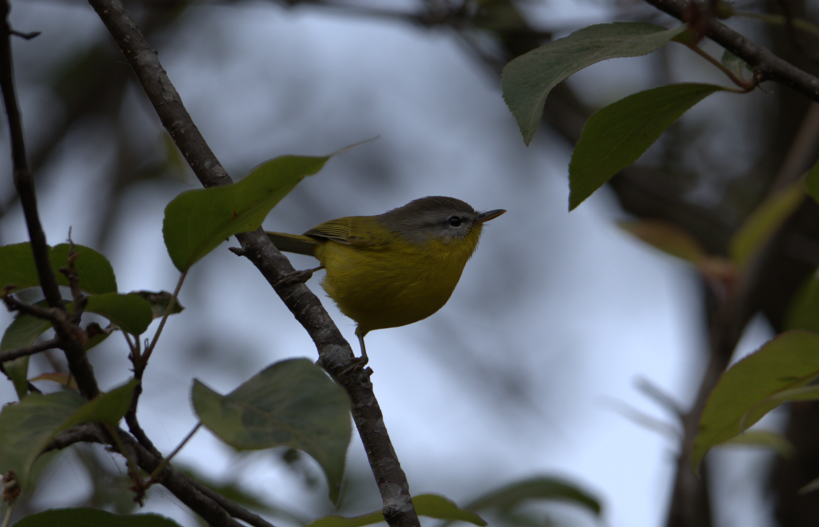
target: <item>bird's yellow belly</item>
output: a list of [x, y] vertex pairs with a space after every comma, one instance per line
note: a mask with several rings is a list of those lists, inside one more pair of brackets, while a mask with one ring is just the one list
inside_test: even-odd
[[[316, 254], [328, 272], [321, 285], [344, 314], [358, 323], [358, 333], [363, 335], [372, 330], [407, 325], [428, 317], [437, 311], [447, 302], [459, 280], [464, 266], [470, 255], [450, 254], [445, 258], [436, 257], [420, 251], [411, 246], [401, 250], [389, 249], [375, 250], [349, 246], [329, 241]], [[431, 262], [431, 258], [439, 261]]]

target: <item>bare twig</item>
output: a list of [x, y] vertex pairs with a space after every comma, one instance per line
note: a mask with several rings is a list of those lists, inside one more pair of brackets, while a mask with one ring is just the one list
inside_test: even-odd
[[[212, 526], [242, 527], [240, 523], [235, 520], [214, 500], [200, 492], [189, 477], [169, 465], [160, 476], [161, 483], [181, 501], [204, 519]], [[128, 457], [132, 457], [143, 470], [150, 473], [157, 469], [162, 462], [161, 456], [156, 456], [143, 447], [137, 440], [122, 430], [118, 430], [120, 440], [129, 452]]]
[[217, 503], [229, 513], [233, 517], [241, 520], [247, 523], [253, 527], [275, 527], [265, 520], [261, 517], [239, 506], [235, 503], [217, 492], [207, 487], [199, 481], [192, 479], [191, 483], [197, 490]]
[[96, 443], [107, 444], [107, 438], [101, 433], [97, 424], [91, 423], [87, 423], [75, 426], [61, 433], [50, 442], [42, 451], [47, 452], [53, 450], [61, 450], [77, 443]]
[[60, 343], [59, 339], [53, 339], [41, 342], [26, 348], [21, 348], [13, 350], [0, 354], [0, 363], [12, 360], [21, 357], [36, 354], [36, 353], [59, 347]]
[[[812, 100], [819, 103], [819, 79], [783, 60], [766, 48], [751, 41], [732, 29], [713, 18], [709, 17], [699, 21], [707, 36], [746, 62], [755, 72], [755, 79], [759, 82], [767, 80], [775, 81], [788, 86]], [[647, 0], [645, 1], [660, 10], [680, 20], [684, 20], [688, 2], [684, 0]]]
[[[86, 356], [81, 338], [76, 338], [81, 334], [81, 330], [68, 322], [64, 304], [50, 263], [46, 238], [39, 219], [34, 182], [27, 163], [22, 125], [13, 78], [13, 66], [10, 39], [12, 31], [8, 21], [10, 6], [7, 0], [0, 0], [0, 80], [10, 131], [15, 186], [21, 202], [31, 242], [32, 251], [42, 290], [49, 306], [60, 311], [55, 313], [54, 327], [66, 356], [70, 370], [75, 377], [82, 392], [89, 399], [99, 395], [99, 389], [91, 366]], [[62, 317], [56, 317], [57, 313], [62, 313]]]
[[187, 443], [199, 429], [202, 425], [201, 420], [165, 459], [164, 459], [157, 469], [152, 472], [146, 485], [150, 486], [157, 481], [161, 473], [168, 464], [175, 456]]

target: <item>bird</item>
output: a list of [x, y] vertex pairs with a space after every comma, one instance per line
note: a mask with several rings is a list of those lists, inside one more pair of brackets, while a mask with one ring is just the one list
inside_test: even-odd
[[316, 257], [321, 266], [305, 271], [307, 280], [315, 270], [326, 269], [326, 276], [320, 284], [342, 313], [357, 323], [356, 332], [361, 350], [361, 357], [355, 360], [363, 367], [368, 361], [364, 338], [370, 331], [407, 325], [429, 317], [446, 304], [454, 290], [468, 261], [476, 250], [484, 223], [506, 213], [502, 208], [480, 213], [463, 201], [450, 197], [431, 196], [418, 199], [379, 215], [343, 217], [325, 222], [300, 235], [272, 232], [266, 232], [278, 250]]

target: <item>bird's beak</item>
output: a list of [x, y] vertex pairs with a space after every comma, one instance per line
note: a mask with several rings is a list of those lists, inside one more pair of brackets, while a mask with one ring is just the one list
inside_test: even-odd
[[495, 218], [505, 213], [507, 211], [503, 209], [497, 209], [489, 211], [480, 213], [475, 223], [480, 224], [486, 222]]

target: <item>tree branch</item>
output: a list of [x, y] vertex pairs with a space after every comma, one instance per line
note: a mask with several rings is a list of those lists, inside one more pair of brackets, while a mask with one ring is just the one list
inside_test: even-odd
[[[755, 72], [755, 76], [758, 81], [771, 80], [788, 86], [815, 102], [819, 102], [819, 78], [809, 74], [777, 56], [768, 49], [753, 42], [714, 18], [703, 15], [707, 19], [700, 21], [705, 29], [704, 33], [710, 38], [746, 62]], [[648, 3], [660, 10], [684, 22], [686, 9], [689, 3], [685, 0], [644, 0]]]
[[0, 363], [12, 360], [21, 357], [52, 349], [59, 347], [60, 343], [59, 339], [51, 339], [53, 340], [44, 341], [29, 347], [17, 349], [0, 354]]
[[53, 326], [60, 340], [60, 347], [64, 350], [70, 370], [76, 379], [82, 393], [89, 399], [99, 395], [99, 389], [90, 363], [87, 358], [83, 345], [82, 330], [70, 322], [49, 259], [48, 247], [38, 214], [35, 188], [32, 176], [28, 168], [21, 120], [13, 78], [13, 65], [11, 49], [11, 37], [13, 32], [8, 21], [10, 6], [7, 0], [0, 0], [0, 81], [9, 124], [12, 150], [13, 170], [14, 183], [22, 205], [31, 243], [33, 255], [41, 287], [47, 302], [54, 311]]
[[[315, 295], [303, 284], [283, 284], [274, 287], [284, 303], [309, 333], [319, 352], [319, 362], [347, 391], [352, 401], [352, 412], [382, 496], [384, 515], [392, 527], [420, 525], [411, 501], [408, 483], [393, 449], [367, 373], [340, 375], [346, 368], [346, 361], [354, 356], [351, 349]], [[196, 127], [158, 59], [156, 51], [152, 49], [118, 0], [89, 0], [133, 69], [162, 122], [204, 187], [227, 185], [232, 182]], [[237, 235], [246, 256], [259, 270], [271, 286], [280, 283], [284, 277], [295, 271], [289, 261], [277, 250], [263, 231], [259, 230]]]

